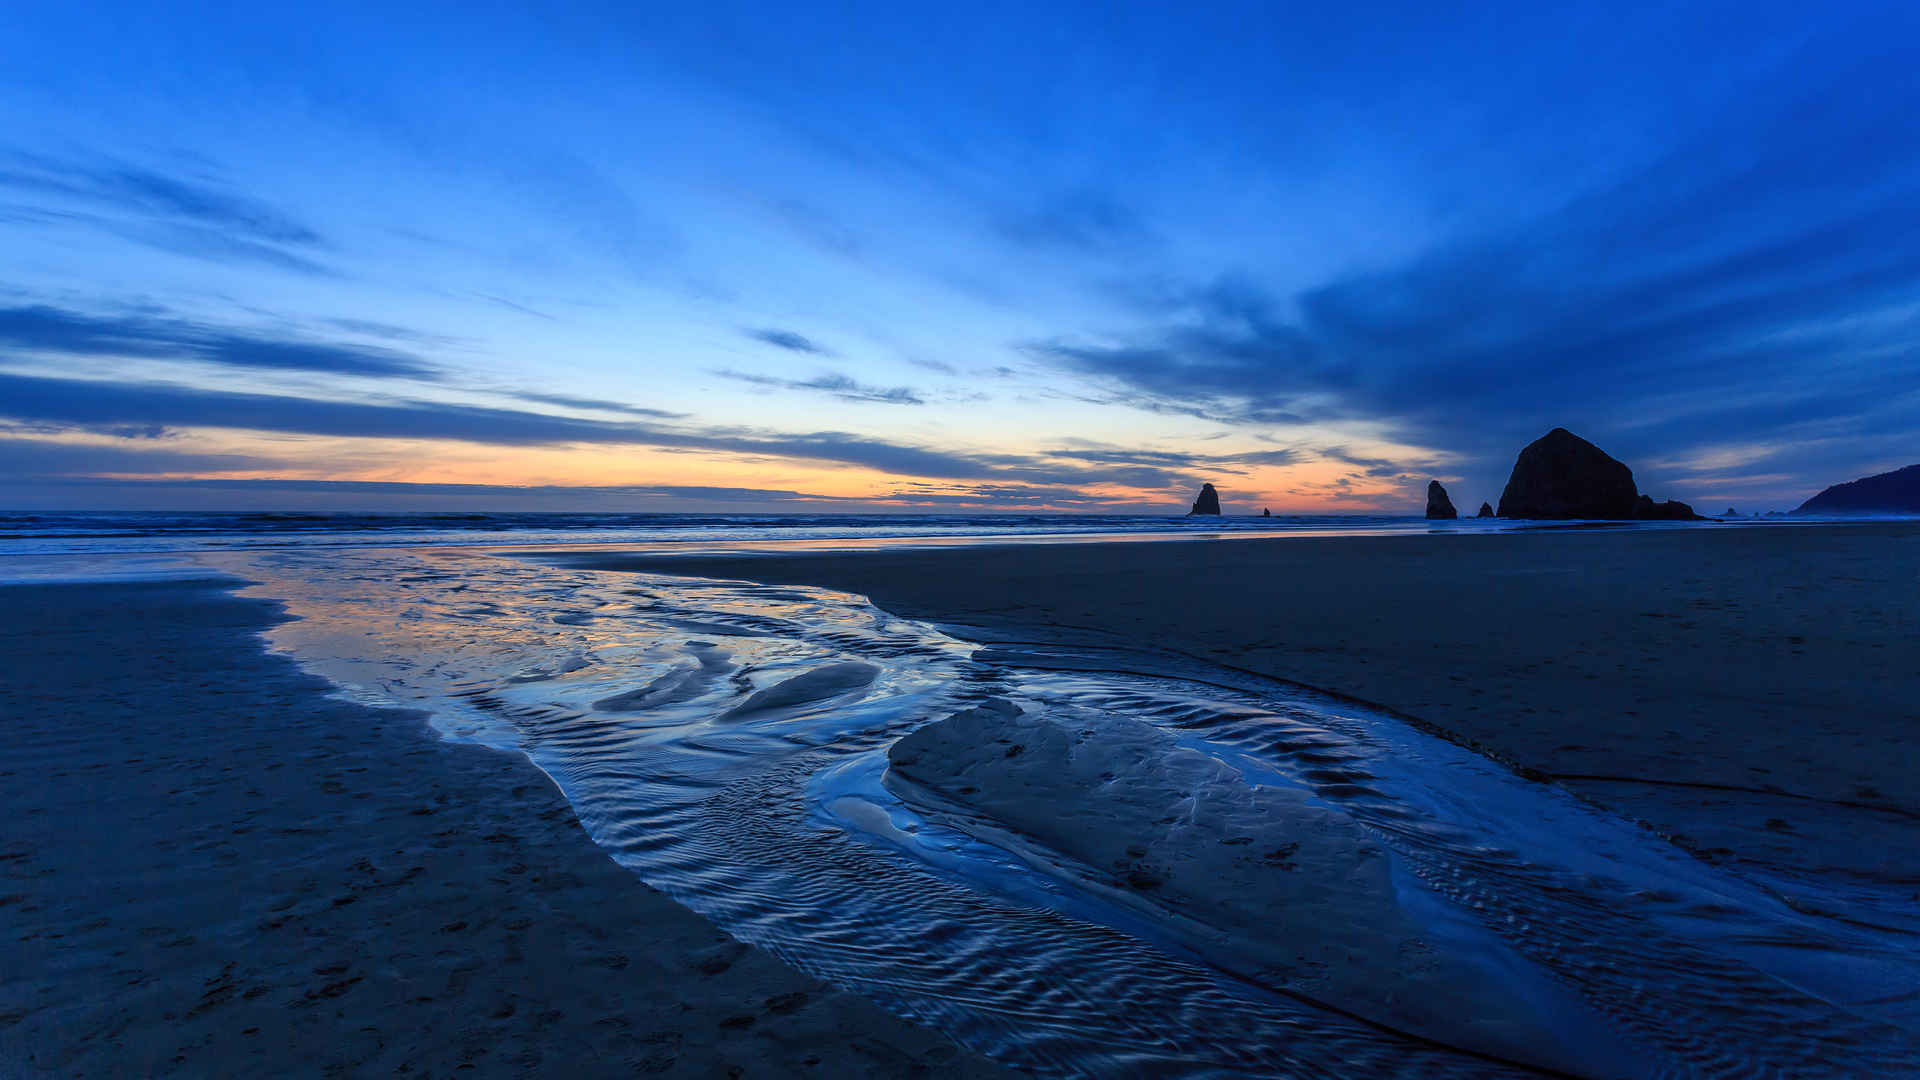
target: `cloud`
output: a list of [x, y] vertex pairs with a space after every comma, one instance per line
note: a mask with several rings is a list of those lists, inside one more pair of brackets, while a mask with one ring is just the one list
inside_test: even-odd
[[[196, 508], [202, 510], [275, 508], [314, 511], [388, 510], [428, 514], [534, 510], [604, 514], [678, 512], [739, 513], [750, 507], [805, 513], [967, 509], [984, 511], [1054, 509], [1101, 512], [1179, 509], [1173, 503], [1157, 506], [1086, 495], [1073, 488], [1013, 485], [980, 485], [956, 489], [910, 485], [870, 498], [851, 498], [780, 489], [678, 485], [535, 486], [217, 477], [190, 479], [84, 475], [92, 465], [107, 473], [173, 472], [157, 460], [149, 468], [127, 467], [123, 459], [84, 456], [25, 458], [42, 471], [21, 471], [0, 439], [0, 493], [22, 507], [68, 509], [107, 506], [120, 510]], [[214, 467], [274, 467], [246, 459], [208, 456], [205, 464]], [[191, 465], [194, 459], [181, 455], [174, 464]]]
[[107, 445], [69, 442], [20, 437], [0, 437], [0, 475], [9, 483], [56, 480], [95, 474], [176, 474], [260, 469], [278, 466], [284, 463], [252, 456], [185, 451], [164, 446], [146, 447], [143, 440], [129, 439], [126, 443]]
[[437, 369], [414, 355], [384, 347], [313, 341], [210, 326], [181, 319], [144, 315], [96, 316], [43, 305], [0, 307], [0, 346], [57, 354], [197, 361], [231, 367], [382, 377], [436, 379]]
[[628, 415], [664, 419], [681, 419], [687, 414], [663, 410], [636, 406], [609, 400], [548, 393], [517, 392], [508, 395], [516, 399], [532, 403], [553, 405], [565, 408], [614, 412]]
[[1000, 235], [1021, 247], [1059, 249], [1075, 253], [1095, 255], [1129, 253], [1158, 240], [1156, 236], [1137, 213], [1112, 192], [1088, 188], [1059, 193], [1033, 209], [1005, 217], [999, 224]]
[[1291, 448], [1226, 454], [1207, 454], [1173, 451], [1148, 451], [1109, 447], [1059, 449], [1048, 451], [1048, 456], [1113, 464], [1145, 465], [1160, 468], [1201, 469], [1213, 468], [1290, 465], [1305, 460], [1301, 452]]
[[6, 167], [0, 167], [0, 186], [32, 194], [51, 195], [151, 217], [184, 220], [264, 242], [305, 247], [319, 246], [324, 242], [317, 231], [270, 204], [209, 183], [168, 175], [125, 163], [105, 161], [91, 165], [14, 152], [5, 156]]
[[11, 208], [5, 218], [15, 223], [88, 227], [163, 251], [211, 261], [258, 263], [308, 275], [332, 275], [312, 254], [328, 246], [319, 232], [281, 209], [211, 181], [173, 175], [107, 158], [86, 162], [13, 152], [0, 155], [0, 188], [41, 203]]
[[1025, 343], [1028, 354], [1094, 382], [1115, 402], [1261, 428], [1346, 420], [1374, 423], [1394, 442], [1457, 452], [1483, 482], [1502, 474], [1521, 445], [1557, 423], [1585, 432], [1628, 462], [1764, 433], [1788, 441], [1814, 439], [1838, 416], [1863, 429], [1910, 432], [1920, 421], [1920, 325], [1910, 305], [1919, 288], [1920, 194], [1920, 143], [1889, 137], [1889, 118], [1920, 112], [1920, 90], [1900, 49], [1804, 64], [1717, 125], [1698, 131], [1635, 173], [1534, 216], [1466, 232], [1394, 265], [1333, 277], [1291, 294], [1265, 289], [1254, 276], [1238, 272], [1167, 289], [1140, 290], [1135, 309], [1147, 328], [1102, 336], [1074, 334]]
[[126, 221], [94, 214], [40, 209], [13, 204], [0, 206], [0, 224], [85, 227], [100, 231], [127, 241], [181, 256], [222, 263], [255, 263], [314, 277], [338, 277], [334, 270], [305, 255], [214, 229], [189, 223], [151, 220]]
[[[834, 497], [788, 490], [687, 485], [524, 485], [411, 482], [206, 477], [141, 481], [142, 485], [154, 490], [188, 487], [209, 490], [254, 491], [265, 490], [292, 493], [417, 496], [483, 496], [514, 501], [562, 496], [602, 496], [628, 499], [687, 498], [718, 502], [797, 502], [848, 501]], [[221, 455], [198, 455], [212, 462], [247, 462], [246, 468], [268, 468], [278, 464], [260, 459]], [[102, 469], [98, 472], [183, 471], [164, 469]], [[0, 440], [0, 461], [7, 460], [4, 456], [7, 440]], [[74, 455], [73, 462], [86, 462], [85, 455]], [[159, 459], [167, 455], [149, 454], [144, 456]], [[74, 476], [65, 479], [86, 480], [90, 477]], [[184, 460], [191, 455], [177, 455]]]
[[52, 510], [110, 507], [116, 510], [259, 510], [265, 508], [316, 512], [377, 510], [415, 514], [537, 511], [605, 514], [679, 512], [738, 513], [747, 508], [778, 508], [796, 512], [856, 512], [890, 508], [885, 504], [777, 489], [663, 485], [589, 486], [537, 486], [214, 477], [190, 479], [84, 475], [89, 471], [128, 474], [147, 472], [194, 471], [194, 467], [269, 469], [278, 463], [210, 455], [201, 460], [182, 455], [169, 462], [134, 463], [79, 453], [14, 457], [5, 440], [0, 440], [0, 494], [16, 507]]
[[794, 331], [776, 328], [758, 328], [742, 331], [748, 338], [786, 350], [807, 354], [829, 356], [835, 355], [832, 351]]
[[1281, 303], [1248, 281], [1230, 276], [1189, 290], [1178, 302], [1176, 321], [1137, 339], [1095, 344], [1048, 341], [1028, 343], [1028, 354], [1095, 378], [1116, 389], [1109, 402], [1240, 425], [1297, 425], [1323, 418], [1327, 408], [1311, 398], [1352, 382], [1351, 365], [1280, 313]]
[[534, 309], [499, 296], [482, 293], [474, 293], [475, 296], [508, 310], [549, 322], [558, 322], [555, 316]]
[[0, 435], [54, 435], [77, 431], [126, 440], [160, 440], [177, 438], [179, 433], [160, 424], [149, 423], [93, 425], [61, 423], [14, 423], [0, 422]]
[[1162, 450], [1141, 450], [1101, 445], [1084, 445], [1045, 451], [1045, 456], [1051, 460], [1083, 463], [1114, 470], [1122, 483], [1134, 488], [1179, 493], [1190, 492], [1203, 482], [1229, 477], [1248, 477], [1256, 468], [1288, 466], [1314, 459], [1311, 454], [1293, 448], [1213, 454]]
[[755, 385], [783, 389], [824, 393], [842, 400], [857, 402], [908, 405], [920, 405], [926, 403], [920, 395], [908, 387], [883, 388], [860, 383], [843, 374], [827, 373], [804, 380], [793, 380], [721, 369], [711, 372], [718, 376]]
[[1137, 498], [1092, 494], [1069, 486], [1025, 484], [978, 484], [953, 487], [932, 488], [922, 485], [902, 485], [879, 497], [881, 501], [909, 507], [934, 507], [988, 510], [1049, 509], [1096, 512], [1144, 508]]
[[209, 228], [184, 224], [155, 222], [107, 225], [105, 229], [125, 239], [174, 254], [215, 262], [245, 262], [262, 264], [304, 275], [320, 277], [338, 276], [330, 268], [308, 257]]
[[325, 318], [325, 323], [337, 329], [363, 336], [380, 338], [392, 341], [425, 344], [447, 344], [455, 339], [424, 333], [405, 327], [379, 321], [347, 317]]
[[767, 207], [772, 216], [808, 244], [829, 254], [844, 258], [858, 258], [863, 245], [853, 229], [837, 217], [815, 205], [792, 198], [782, 198], [768, 202]]
[[865, 467], [895, 475], [948, 479], [1001, 479], [1072, 484], [1118, 483], [1167, 484], [1178, 479], [1153, 470], [1053, 464], [1022, 455], [951, 453], [835, 431], [790, 433], [728, 428], [691, 429], [634, 421], [607, 421], [508, 409], [412, 400], [357, 402], [211, 390], [168, 384], [71, 380], [0, 372], [0, 416], [23, 422], [89, 428], [105, 425], [155, 424], [180, 428], [224, 428], [332, 437], [459, 441], [505, 446], [581, 444], [630, 445], [821, 461]]

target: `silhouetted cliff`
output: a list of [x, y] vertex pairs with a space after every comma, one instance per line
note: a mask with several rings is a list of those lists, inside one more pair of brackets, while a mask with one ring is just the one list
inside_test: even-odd
[[1793, 514], [1886, 513], [1920, 513], [1920, 463], [1900, 469], [1831, 486], [1811, 498], [1794, 510]]

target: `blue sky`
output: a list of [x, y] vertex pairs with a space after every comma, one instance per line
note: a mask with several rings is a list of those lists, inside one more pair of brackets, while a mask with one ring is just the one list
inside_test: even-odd
[[1238, 509], [1415, 510], [1435, 475], [1468, 507], [1495, 498], [1518, 447], [1557, 424], [1586, 435], [1634, 467], [1643, 489], [1715, 509], [1789, 507], [1825, 485], [1920, 459], [1920, 13], [1907, 4], [1420, 4], [1145, 6], [704, 5], [678, 13], [616, 5], [352, 7], [26, 4], [12, 6], [0, 53], [0, 497], [5, 506], [305, 506], [698, 509], [1173, 509], [1210, 479]]

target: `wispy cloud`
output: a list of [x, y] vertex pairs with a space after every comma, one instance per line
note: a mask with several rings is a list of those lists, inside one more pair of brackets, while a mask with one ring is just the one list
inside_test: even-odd
[[573, 409], [609, 412], [661, 419], [682, 419], [686, 414], [666, 410], [644, 407], [603, 399], [549, 393], [527, 392], [517, 392], [508, 395], [519, 400], [537, 404], [544, 404]]
[[324, 242], [318, 232], [277, 207], [207, 181], [165, 174], [123, 162], [106, 161], [87, 163], [12, 152], [0, 158], [0, 186], [25, 193], [50, 195], [144, 216], [184, 220], [270, 243], [314, 248]]
[[[600, 513], [720, 510], [737, 507], [777, 507], [797, 512], [935, 510], [1015, 511], [1049, 509], [1106, 512], [1153, 510], [1157, 505], [1127, 498], [1089, 495], [1073, 487], [1023, 484], [935, 485], [907, 483], [870, 497], [845, 497], [785, 489], [688, 485], [511, 485], [221, 477], [177, 478], [166, 474], [230, 470], [267, 471], [285, 464], [236, 455], [114, 452], [108, 448], [0, 439], [0, 491], [16, 498], [53, 497], [91, 491], [123, 508], [172, 507], [187, 497], [200, 507], [402, 508], [414, 511], [556, 510]], [[1175, 513], [1171, 501], [1156, 508]]]
[[169, 384], [60, 379], [0, 372], [0, 416], [22, 422], [92, 428], [108, 425], [156, 424], [172, 428], [224, 428], [334, 437], [459, 441], [504, 446], [565, 445], [636, 445], [855, 465], [901, 476], [949, 479], [999, 479], [1033, 483], [1150, 483], [1157, 487], [1177, 480], [1163, 472], [1130, 467], [1052, 463], [1035, 456], [944, 451], [836, 431], [777, 432], [732, 428], [691, 428], [638, 421], [608, 421], [518, 410], [414, 400], [363, 402], [210, 390]]
[[1023, 247], [1059, 249], [1073, 253], [1103, 255], [1135, 252], [1158, 239], [1142, 217], [1114, 193], [1089, 187], [1057, 194], [1032, 209], [1006, 215], [1000, 223], [1000, 233], [1010, 241]]
[[132, 440], [116, 444], [68, 442], [26, 437], [0, 437], [0, 475], [10, 484], [31, 480], [60, 481], [76, 477], [103, 474], [148, 475], [250, 470], [281, 466], [285, 463], [253, 456], [183, 450], [163, 444]]
[[106, 157], [89, 160], [63, 159], [17, 152], [0, 153], [0, 188], [32, 203], [16, 207], [6, 216], [17, 224], [86, 226], [146, 246], [198, 259], [262, 264], [308, 275], [330, 275], [334, 273], [315, 257], [329, 245], [317, 230], [278, 207], [208, 179], [169, 174]]
[[94, 315], [43, 305], [0, 307], [0, 346], [53, 354], [197, 361], [230, 367], [434, 380], [440, 373], [435, 366], [412, 354], [385, 347], [318, 341], [208, 325], [183, 319], [145, 315]]
[[475, 292], [475, 296], [508, 310], [545, 321], [552, 322], [558, 321], [556, 317], [552, 315], [499, 296]]
[[843, 374], [827, 373], [803, 380], [795, 380], [735, 371], [727, 369], [719, 369], [712, 372], [717, 376], [760, 386], [772, 388], [823, 393], [842, 400], [857, 402], [903, 405], [923, 405], [925, 400], [915, 391], [905, 386], [888, 388], [862, 384]]
[[1310, 396], [1351, 382], [1350, 364], [1285, 317], [1281, 302], [1247, 280], [1227, 278], [1186, 290], [1170, 323], [1148, 334], [1115, 341], [1091, 343], [1058, 340], [1027, 343], [1024, 352], [1093, 378], [1111, 387], [1110, 402], [1240, 425], [1278, 426], [1310, 423], [1322, 409]]
[[229, 455], [147, 454], [140, 458], [60, 444], [14, 445], [0, 439], [0, 493], [22, 505], [67, 505], [76, 497], [125, 509], [174, 509], [186, 503], [205, 509], [391, 510], [409, 512], [559, 511], [597, 514], [736, 511], [745, 507], [780, 507], [804, 512], [882, 510], [898, 505], [779, 489], [682, 485], [501, 485], [207, 476], [184, 478], [164, 475], [229, 470], [270, 471], [285, 464]]
[[[214, 490], [255, 493], [434, 498], [452, 496], [480, 496], [499, 504], [529, 502], [546, 503], [559, 499], [600, 498], [631, 500], [683, 499], [738, 503], [779, 502], [810, 503], [851, 501], [831, 496], [776, 489], [686, 485], [528, 485], [302, 479], [209, 476], [181, 479], [138, 480], [139, 485], [151, 491]], [[222, 470], [266, 470], [285, 466], [285, 462], [235, 455], [159, 453], [92, 453], [103, 448], [0, 439], [0, 466], [18, 465], [8, 480], [56, 480], [66, 483], [102, 482], [115, 484], [128, 482], [118, 477], [103, 479], [94, 474], [120, 474], [124, 476]]]
[[[341, 16], [366, 55], [411, 57], [369, 81], [309, 55], [248, 67], [257, 39], [300, 29], [266, 7], [252, 29], [87, 20], [57, 5], [27, 19], [13, 61], [47, 106], [0, 145], [0, 244], [26, 293], [0, 297], [0, 369], [118, 379], [0, 403], [94, 433], [234, 425], [299, 437], [320, 434], [582, 448], [575, 463], [598, 470], [622, 442], [678, 452], [885, 470], [956, 506], [1116, 489], [1189, 492], [1194, 480], [1370, 497], [1435, 468], [1465, 505], [1495, 492], [1518, 447], [1557, 423], [1581, 431], [1639, 470], [1643, 486], [1698, 500], [1681, 482], [1860, 474], [1909, 452], [1920, 417], [1920, 164], [1915, 5], [1866, 0], [1809, 21], [1787, 5], [1625, 5], [1601, 20], [1552, 8], [1466, 23], [1336, 5], [1279, 20], [1236, 9], [1120, 21], [1065, 8], [998, 18], [820, 20], [770, 7], [748, 22], [607, 15], [605, 27], [643, 61], [612, 70], [577, 40], [515, 15], [436, 39], [405, 20]], [[681, 343], [627, 399], [566, 358], [612, 357], [638, 340]], [[257, 75], [243, 101], [218, 79], [183, 82], [160, 95], [135, 53]], [[452, 342], [369, 321], [275, 321], [292, 274], [330, 274], [300, 283], [298, 305], [472, 334]], [[784, 430], [724, 426], [727, 414], [677, 415], [647, 402], [732, 405]], [[318, 123], [339, 152], [314, 156], [259, 133]], [[162, 297], [174, 311], [117, 308], [103, 289]], [[515, 78], [472, 85], [445, 73], [496, 67], [510, 56]], [[557, 114], [528, 104], [544, 95], [602, 103]], [[960, 395], [993, 392], [990, 425]], [[223, 397], [158, 379], [258, 392]], [[1268, 436], [1264, 457], [1222, 450]], [[661, 155], [695, 132], [702, 153]], [[370, 470], [389, 443], [348, 464]]]
[[904, 483], [880, 497], [880, 501], [906, 507], [991, 510], [1052, 509], [1098, 512], [1142, 508], [1138, 498], [1095, 494], [1070, 486], [1035, 484], [979, 484], [939, 487]]
[[392, 341], [420, 344], [448, 344], [457, 339], [426, 333], [406, 327], [375, 320], [347, 317], [335, 317], [324, 320], [327, 325], [352, 334], [380, 338]]
[[[1525, 221], [1505, 221], [1372, 272], [1343, 275], [1287, 295], [1237, 273], [1170, 289], [1144, 290], [1135, 312], [1150, 328], [1104, 336], [1073, 334], [1023, 344], [1026, 353], [1102, 387], [1109, 401], [1258, 428], [1342, 421], [1370, 423], [1397, 443], [1458, 451], [1484, 478], [1507, 467], [1519, 445], [1558, 423], [1589, 431], [1625, 460], [1768, 434], [1785, 442], [1819, 439], [1835, 416], [1860, 429], [1910, 430], [1920, 422], [1920, 368], [1911, 303], [1920, 286], [1920, 254], [1890, 237], [1920, 236], [1920, 144], [1887, 137], [1886, 110], [1920, 111], [1920, 84], [1894, 73], [1907, 59], [1885, 53], [1851, 58], [1844, 67], [1814, 70], [1618, 183]], [[1855, 107], [1867, 85], [1883, 97], [1874, 111]]]
[[84, 424], [37, 422], [0, 422], [0, 435], [21, 436], [48, 436], [77, 431], [124, 440], [154, 441], [177, 438], [179, 433], [160, 424], [151, 423], [90, 425]]
[[1430, 474], [1439, 466], [1434, 459], [1426, 455], [1416, 455], [1407, 459], [1393, 459], [1356, 455], [1343, 446], [1321, 447], [1316, 452], [1319, 458], [1353, 466], [1361, 471], [1359, 475], [1376, 478], [1402, 477], [1415, 472]]
[[776, 328], [756, 328], [742, 331], [748, 338], [789, 351], [807, 354], [827, 356], [835, 355], [831, 350], [794, 331]]
[[1208, 454], [1189, 452], [1136, 450], [1114, 447], [1075, 447], [1047, 451], [1050, 457], [1110, 464], [1147, 466], [1158, 469], [1177, 469], [1193, 471], [1222, 470], [1244, 471], [1250, 467], [1291, 465], [1309, 458], [1300, 451], [1289, 448], [1221, 454]]

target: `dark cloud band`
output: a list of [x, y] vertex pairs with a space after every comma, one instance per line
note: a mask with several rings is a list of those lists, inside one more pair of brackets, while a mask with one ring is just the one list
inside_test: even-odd
[[166, 317], [146, 316], [96, 316], [43, 305], [0, 308], [0, 346], [53, 354], [197, 361], [229, 367], [312, 372], [361, 376], [433, 379], [439, 370], [419, 357], [389, 348], [264, 335]]

